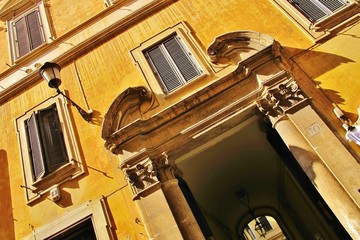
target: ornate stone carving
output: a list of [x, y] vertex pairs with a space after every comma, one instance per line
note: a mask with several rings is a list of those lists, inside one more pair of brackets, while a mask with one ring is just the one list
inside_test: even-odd
[[134, 196], [137, 196], [142, 193], [161, 182], [164, 182], [171, 179], [175, 178], [176, 167], [174, 163], [170, 162], [166, 153], [162, 153], [161, 155], [154, 157], [148, 158], [131, 166], [126, 164], [122, 166], [126, 178], [130, 184], [132, 188]]
[[136, 196], [152, 186], [158, 183], [159, 183], [159, 181], [157, 177], [157, 174], [154, 168], [152, 161], [148, 158], [147, 159], [133, 166], [124, 166], [122, 167], [126, 178], [130, 184], [131, 187], [134, 195]]
[[287, 110], [293, 107], [298, 103], [306, 99], [299, 87], [297, 83], [291, 78], [288, 82], [280, 84], [268, 90], [264, 96], [259, 100], [255, 102], [260, 111], [266, 115], [273, 117], [278, 117], [284, 115]]
[[163, 182], [170, 179], [174, 179], [175, 177], [175, 175], [176, 167], [174, 163], [169, 161], [167, 154], [165, 152], [160, 155], [160, 156], [153, 158], [150, 159], [152, 160], [155, 170], [156, 168], [158, 179], [162, 182]]
[[141, 116], [140, 108], [143, 102], [147, 101], [152, 103], [153, 98], [151, 92], [144, 87], [140, 86], [141, 87], [131, 87], [122, 92], [113, 102], [105, 115], [104, 120], [102, 126], [102, 138], [106, 140], [110, 135], [129, 123]]

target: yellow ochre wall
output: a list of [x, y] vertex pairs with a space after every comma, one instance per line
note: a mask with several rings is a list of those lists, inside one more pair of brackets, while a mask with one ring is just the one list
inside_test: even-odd
[[[351, 114], [357, 114], [356, 109], [360, 102], [357, 96], [357, 89], [360, 89], [359, 44], [355, 44], [359, 35], [359, 26], [347, 29], [330, 41], [318, 45], [299, 28], [270, 1], [250, 1], [245, 0], [203, 1], [182, 0], [172, 2], [158, 13], [150, 15], [117, 35], [110, 35], [100, 46], [90, 47], [87, 52], [70, 61], [61, 71], [62, 82], [61, 89], [67, 90], [71, 98], [81, 106], [86, 107], [79, 83], [81, 83], [87, 102], [94, 111], [97, 122], [93, 124], [85, 122], [73, 107], [69, 106], [80, 148], [80, 152], [87, 167], [85, 174], [62, 185], [63, 199], [58, 203], [54, 203], [44, 197], [29, 206], [26, 202], [24, 189], [19, 187], [24, 183], [15, 125], [15, 119], [34, 106], [55, 94], [40, 77], [37, 83], [20, 90], [10, 99], [0, 104], [0, 121], [2, 128], [0, 135], [0, 162], [2, 167], [0, 171], [0, 210], [2, 214], [0, 221], [0, 239], [20, 239], [30, 234], [35, 229], [74, 209], [84, 202], [104, 195], [107, 200], [118, 238], [130, 236], [134, 239], [145, 239], [143, 225], [135, 223], [135, 219], [140, 217], [133, 201], [131, 191], [121, 171], [116, 168], [119, 158], [113, 155], [105, 149], [101, 137], [101, 122], [108, 108], [117, 95], [130, 86], [146, 85], [144, 78], [139, 70], [135, 66], [129, 51], [160, 32], [182, 21], [190, 27], [197, 42], [204, 52], [216, 36], [232, 31], [249, 30], [265, 33], [277, 40], [301, 66], [308, 76], [314, 79], [316, 84], [322, 88], [332, 101]], [[59, 38], [87, 20], [106, 9], [102, 0], [91, 1], [49, 0], [46, 2], [55, 35]], [[0, 83], [9, 62], [7, 38], [5, 24], [0, 22]], [[159, 111], [181, 99], [183, 93], [168, 98], [167, 104], [155, 109]], [[200, 83], [186, 90], [190, 92], [202, 87]]]

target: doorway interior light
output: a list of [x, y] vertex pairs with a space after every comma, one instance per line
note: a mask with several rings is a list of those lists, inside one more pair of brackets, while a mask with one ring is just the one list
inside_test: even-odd
[[59, 87], [61, 84], [60, 72], [61, 68], [58, 64], [50, 62], [45, 62], [43, 66], [40, 68], [39, 73], [42, 78], [47, 82], [49, 87], [52, 88], [56, 89], [56, 93], [60, 94], [70, 101], [72, 105], [76, 107], [78, 111], [83, 118], [85, 120], [89, 122], [91, 121], [93, 113], [93, 109], [88, 109], [90, 110], [86, 111], [83, 109], [68, 97], [62, 92], [60, 91]]
[[246, 206], [252, 218], [255, 222], [255, 230], [259, 236], [264, 237], [265, 237], [266, 233], [265, 229], [263, 225], [255, 215], [255, 214], [254, 210], [250, 207], [250, 201], [248, 192], [243, 188], [240, 189], [240, 190], [235, 193], [236, 198], [245, 206]]

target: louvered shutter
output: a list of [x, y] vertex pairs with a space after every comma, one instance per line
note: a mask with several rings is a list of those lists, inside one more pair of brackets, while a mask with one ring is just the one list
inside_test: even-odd
[[165, 42], [164, 41], [164, 45], [169, 54], [176, 65], [181, 74], [186, 82], [190, 80], [199, 75], [199, 71], [198, 70], [191, 60], [189, 54], [181, 45], [178, 41], [176, 35]]
[[27, 125], [28, 140], [30, 148], [31, 163], [32, 165], [33, 173], [35, 180], [36, 180], [44, 174], [45, 174], [44, 158], [43, 157], [41, 142], [37, 122], [36, 115], [33, 113], [29, 119], [27, 120], [26, 127]]
[[333, 12], [346, 5], [343, 1], [337, 0], [319, 0], [319, 2], [320, 2], [325, 6], [331, 11]]
[[43, 144], [45, 156], [45, 160], [48, 172], [50, 173], [58, 168], [68, 162], [68, 161], [65, 149], [65, 145], [59, 120], [56, 107], [54, 104], [52, 107], [39, 111], [38, 116], [39, 114], [39, 121], [41, 136]]
[[180, 86], [181, 86], [181, 83], [176, 74], [174, 70], [171, 66], [168, 59], [166, 59], [165, 55], [162, 51], [159, 45], [147, 52], [148, 56], [151, 61], [152, 64], [155, 69], [155, 73], [160, 79], [166, 87], [167, 91], [171, 91]]
[[310, 0], [289, 0], [287, 1], [291, 4], [307, 18], [309, 19], [309, 21], [313, 23], [317, 21], [323, 17], [327, 15], [326, 13]]
[[42, 31], [40, 23], [40, 18], [39, 13], [37, 10], [32, 12], [26, 16], [28, 27], [31, 50], [36, 48], [42, 44], [43, 42]]
[[24, 55], [30, 51], [31, 50], [28, 32], [27, 29], [26, 18], [24, 17], [15, 22], [14, 24], [15, 36], [15, 44], [17, 48], [18, 51], [17, 56], [18, 58]]

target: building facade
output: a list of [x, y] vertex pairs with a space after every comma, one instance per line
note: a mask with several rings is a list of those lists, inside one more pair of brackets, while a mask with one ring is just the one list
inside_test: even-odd
[[[1, 0], [0, 5], [0, 115], [2, 128], [0, 140], [0, 159], [2, 166], [0, 181], [1, 197], [0, 239], [282, 239], [360, 239], [360, 148], [360, 126], [357, 121], [360, 101], [357, 97], [360, 84], [359, 3], [355, 0], [308, 1], [282, 0], [249, 1], [129, 0], [106, 0], [80, 1], [56, 0]], [[47, 84], [41, 76], [48, 77], [47, 66], [60, 70], [60, 75]]]

